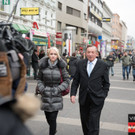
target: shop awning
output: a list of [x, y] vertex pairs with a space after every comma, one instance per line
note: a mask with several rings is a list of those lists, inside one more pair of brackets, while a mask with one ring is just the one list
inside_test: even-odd
[[[43, 38], [33, 37], [33, 43], [34, 41], [35, 45], [42, 46], [48, 46], [48, 38]], [[53, 45], [53, 40], [50, 40], [50, 43], [52, 47]]]
[[15, 24], [15, 23], [11, 25], [18, 31], [22, 33], [28, 33], [30, 30], [32, 28], [21, 24]]

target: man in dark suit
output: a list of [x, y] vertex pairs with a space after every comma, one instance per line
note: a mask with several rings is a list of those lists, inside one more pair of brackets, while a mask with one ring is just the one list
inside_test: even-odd
[[108, 68], [107, 64], [101, 60], [96, 58], [97, 54], [97, 50], [95, 46], [88, 46], [86, 50], [86, 53], [87, 59], [86, 59], [79, 61], [75, 75], [73, 81], [71, 88], [70, 99], [72, 103], [75, 103], [75, 98], [77, 93], [78, 87], [80, 84], [79, 93], [79, 100], [80, 110], [81, 122], [84, 135], [99, 135], [99, 131], [100, 119], [101, 111], [103, 107], [105, 98], [107, 97], [110, 85], [109, 81]]

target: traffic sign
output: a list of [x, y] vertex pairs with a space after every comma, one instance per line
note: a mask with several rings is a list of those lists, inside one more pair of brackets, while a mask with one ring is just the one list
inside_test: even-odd
[[102, 21], [105, 22], [110, 22], [111, 20], [111, 18], [102, 18]]
[[5, 5], [10, 5], [10, 0], [2, 0], [2, 4]]

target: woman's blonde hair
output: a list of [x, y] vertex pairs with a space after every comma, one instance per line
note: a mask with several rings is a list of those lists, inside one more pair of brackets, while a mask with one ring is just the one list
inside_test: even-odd
[[52, 47], [48, 49], [48, 57], [49, 55], [51, 50], [55, 50], [57, 54], [59, 61], [61, 57], [60, 56], [59, 51], [56, 47]]

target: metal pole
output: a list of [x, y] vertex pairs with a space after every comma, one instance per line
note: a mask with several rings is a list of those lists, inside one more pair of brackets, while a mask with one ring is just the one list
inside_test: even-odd
[[7, 24], [11, 18], [14, 11], [16, 10], [18, 2], [20, 1], [18, 0], [17, 0], [16, 4], [15, 4], [11, 13], [9, 16], [8, 21], [7, 19]]

